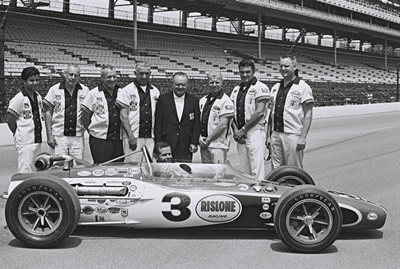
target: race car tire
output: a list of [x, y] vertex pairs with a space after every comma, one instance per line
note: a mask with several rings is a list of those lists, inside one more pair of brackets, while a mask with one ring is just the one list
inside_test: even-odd
[[313, 186], [304, 185], [295, 187], [286, 191], [278, 201], [274, 210], [274, 222], [275, 230], [279, 238], [289, 247], [297, 252], [310, 253], [319, 252], [332, 245], [339, 235], [341, 231], [343, 217], [340, 207], [333, 197], [327, 193]]
[[49, 176], [38, 178], [31, 178], [19, 184], [11, 193], [6, 203], [5, 212], [6, 221], [9, 229], [16, 238], [26, 246], [36, 248], [48, 248], [56, 246], [70, 235], [75, 229], [78, 223], [80, 215], [80, 203], [77, 194], [68, 183], [60, 178]]
[[266, 181], [270, 181], [278, 183], [280, 185], [315, 185], [315, 183], [310, 175], [305, 171], [304, 170], [297, 167], [291, 166], [283, 166], [277, 168], [273, 170], [268, 174], [266, 175], [265, 179]]

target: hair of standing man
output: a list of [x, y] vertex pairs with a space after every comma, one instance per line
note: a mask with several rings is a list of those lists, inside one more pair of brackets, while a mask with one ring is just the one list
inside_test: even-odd
[[216, 70], [211, 70], [213, 71], [209, 71], [207, 74], [207, 79], [210, 80], [212, 78], [218, 78], [222, 81], [223, 81], [223, 77], [221, 72]]
[[31, 76], [36, 75], [40, 75], [40, 73], [38, 69], [32, 66], [24, 68], [22, 72], [21, 73], [21, 78], [23, 81], [27, 81], [27, 79]]
[[240, 61], [238, 65], [239, 70], [242, 67], [251, 67], [253, 72], [255, 72], [255, 62], [253, 60], [249, 59], [245, 59], [245, 60]]
[[187, 74], [183, 72], [177, 72], [173, 74], [172, 79], [172, 80], [177, 76], [185, 76], [189, 81], [189, 78]]
[[148, 62], [144, 61], [140, 61], [136, 63], [135, 70], [137, 70], [139, 68], [150, 69], [150, 64]]
[[101, 76], [103, 76], [103, 75], [107, 69], [113, 71], [115, 70], [114, 66], [107, 64], [108, 65], [103, 65], [101, 69]]

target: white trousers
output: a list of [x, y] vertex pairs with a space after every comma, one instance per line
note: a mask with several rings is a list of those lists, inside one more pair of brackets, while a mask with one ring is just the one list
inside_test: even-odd
[[271, 162], [272, 170], [280, 166], [286, 165], [300, 167], [298, 168], [303, 168], [303, 160], [304, 150], [296, 150], [297, 145], [300, 135], [296, 134], [290, 134], [281, 132], [277, 132], [273, 131], [271, 135], [271, 142], [270, 140], [271, 148]]
[[84, 137], [82, 136], [56, 136], [55, 139], [57, 144], [54, 151], [54, 155], [69, 155], [69, 156], [81, 159], [85, 158], [84, 157]]
[[202, 163], [206, 163], [221, 164], [225, 163], [227, 158], [227, 151], [226, 149], [210, 148], [205, 149], [201, 148], [200, 150]]
[[[150, 155], [151, 156], [153, 156], [154, 144], [154, 139], [152, 138], [137, 138], [137, 149], [134, 151], [138, 151], [138, 152], [126, 157], [125, 158], [125, 162], [136, 162], [140, 163], [142, 158], [141, 148], [142, 148], [145, 144], [147, 148]], [[128, 154], [133, 152], [129, 147], [129, 143], [127, 138], [123, 140], [124, 154]]]
[[243, 173], [250, 175], [258, 181], [264, 180], [265, 175], [264, 154], [265, 150], [265, 146], [266, 134], [264, 129], [252, 129], [247, 132], [245, 144], [241, 144], [237, 143], [237, 149], [239, 156], [240, 161], [239, 166], [239, 170]]
[[21, 173], [30, 173], [36, 171], [35, 167], [34, 166], [35, 159], [40, 152], [41, 148], [41, 143], [33, 143], [35, 144], [20, 145], [16, 145], [16, 149], [18, 157], [18, 172]]

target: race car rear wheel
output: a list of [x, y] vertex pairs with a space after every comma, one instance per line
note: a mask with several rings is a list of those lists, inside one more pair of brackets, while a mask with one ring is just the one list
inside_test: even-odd
[[283, 166], [275, 169], [270, 172], [265, 178], [265, 180], [279, 183], [281, 185], [315, 185], [315, 183], [310, 175], [305, 171], [297, 167], [291, 166]]
[[299, 186], [285, 192], [276, 205], [274, 212], [274, 222], [275, 230], [279, 238], [289, 247], [298, 252], [318, 252], [330, 246], [336, 240], [340, 233], [342, 225], [342, 213], [339, 206], [332, 196], [325, 192], [313, 186]]
[[63, 180], [55, 177], [47, 177], [45, 178], [33, 178], [25, 181], [18, 185], [12, 192], [7, 200], [5, 211], [6, 220], [8, 227], [14, 236], [25, 245], [29, 247], [40, 248], [47, 248], [56, 246], [73, 232], [77, 225], [80, 214], [80, 203], [77, 195], [70, 185]]

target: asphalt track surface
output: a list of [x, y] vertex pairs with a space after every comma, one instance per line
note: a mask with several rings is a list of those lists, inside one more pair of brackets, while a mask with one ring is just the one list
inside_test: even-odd
[[[274, 231], [202, 230], [140, 230], [91, 227], [80, 227], [57, 249], [29, 249], [20, 244], [6, 228], [4, 214], [5, 200], [0, 199], [0, 268], [189, 268], [332, 268], [400, 268], [399, 248], [400, 242], [400, 192], [400, 112], [392, 113], [314, 120], [307, 143], [305, 155], [305, 168], [313, 177], [318, 186], [327, 189], [338, 190], [364, 197], [384, 205], [388, 211], [388, 218], [385, 226], [377, 231], [342, 233], [339, 239], [330, 247], [321, 253], [313, 254], [292, 253], [277, 237]], [[13, 147], [0, 147], [0, 192], [6, 191], [10, 175], [16, 171], [16, 155]], [[237, 161], [236, 150], [231, 150], [229, 155], [233, 164]]]

